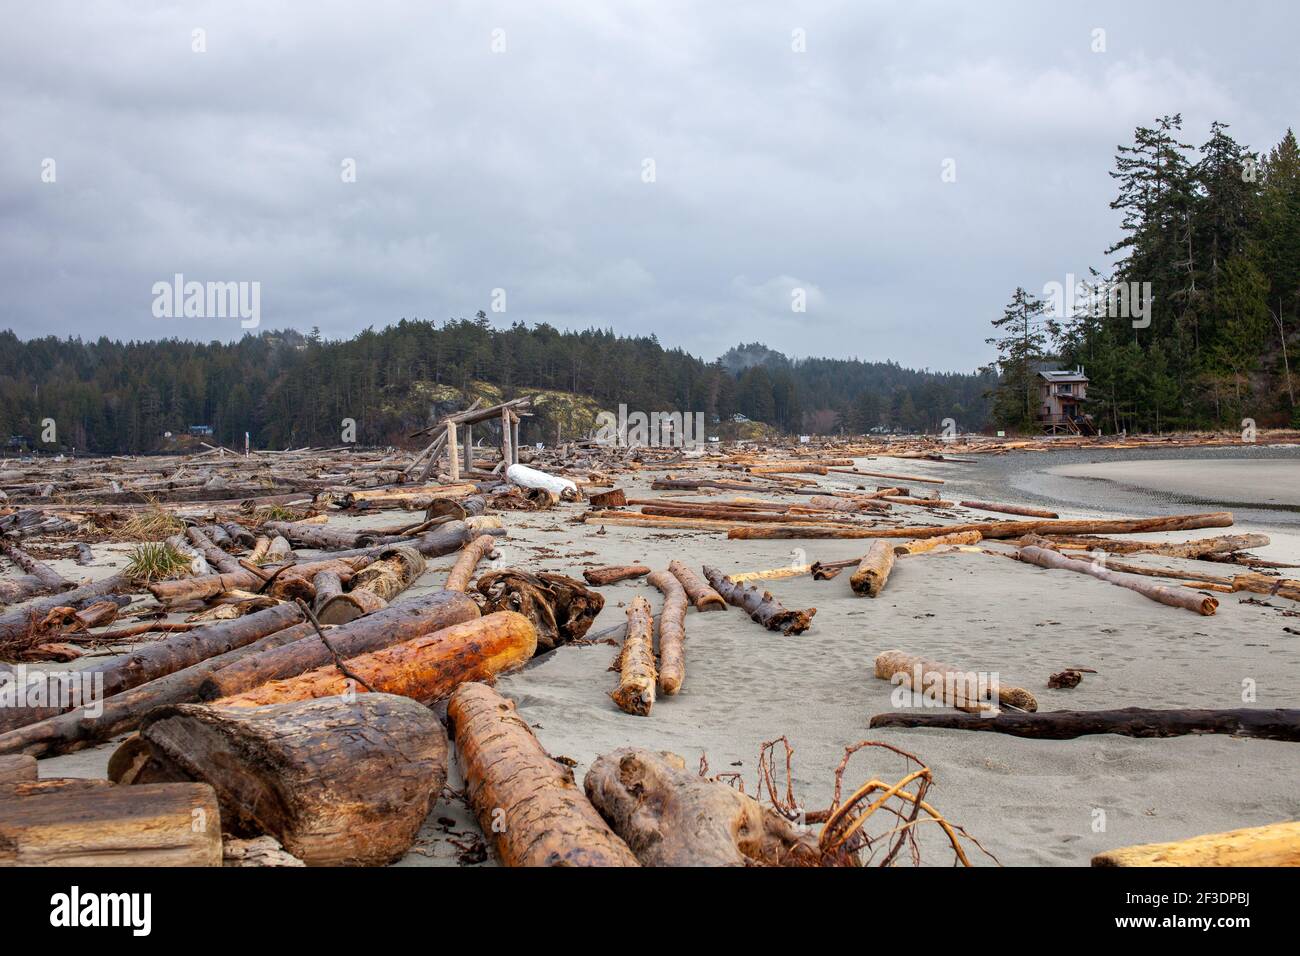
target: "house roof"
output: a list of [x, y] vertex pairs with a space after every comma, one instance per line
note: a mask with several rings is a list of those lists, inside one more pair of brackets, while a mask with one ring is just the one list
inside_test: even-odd
[[1049, 382], [1054, 383], [1085, 383], [1089, 381], [1088, 377], [1084, 374], [1082, 369], [1075, 369], [1071, 370], [1040, 370], [1038, 374]]

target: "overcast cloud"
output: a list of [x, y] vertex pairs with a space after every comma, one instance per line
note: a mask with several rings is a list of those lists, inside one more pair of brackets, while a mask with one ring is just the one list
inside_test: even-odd
[[[0, 27], [0, 324], [23, 336], [238, 338], [239, 319], [154, 318], [152, 284], [172, 279], [261, 282], [261, 328], [314, 327], [335, 338], [409, 317], [441, 320], [488, 310], [493, 320], [647, 333], [709, 359], [740, 341], [761, 341], [790, 355], [855, 356], [939, 369], [970, 370], [991, 357], [983, 338], [1018, 283], [1031, 289], [1105, 263], [1103, 251], [1118, 235], [1109, 170], [1116, 145], [1161, 113], [1183, 112], [1186, 141], [1202, 143], [1213, 118], [1258, 150], [1272, 146], [1295, 120], [1297, 5], [1223, 2], [949, 4], [577, 2], [90, 4], [41, 1], [4, 4]], [[505, 289], [506, 313], [491, 314], [493, 289]], [[1094, 28], [1105, 29], [1105, 52], [1093, 53]], [[795, 289], [806, 294], [807, 312], [791, 311]], [[955, 161], [956, 182], [941, 179], [946, 159]], [[340, 173], [354, 159], [356, 182]], [[192, 50], [200, 28], [207, 51]]]

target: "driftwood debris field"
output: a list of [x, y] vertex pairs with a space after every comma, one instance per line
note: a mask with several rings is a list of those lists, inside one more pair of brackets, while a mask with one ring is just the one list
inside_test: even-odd
[[[325, 865], [856, 866], [1049, 862], [1107, 865], [1300, 864], [1295, 806], [1254, 780], [1299, 779], [1300, 570], [1223, 506], [1089, 514], [965, 480], [984, 460], [1026, 452], [1231, 449], [1232, 437], [1005, 439], [870, 438], [632, 448], [582, 441], [544, 448], [519, 445], [527, 398], [455, 413], [416, 434], [412, 450], [338, 447], [160, 457], [0, 460], [0, 865]], [[1242, 804], [1177, 797], [1200, 763], [1207, 790], [1234, 788]]]

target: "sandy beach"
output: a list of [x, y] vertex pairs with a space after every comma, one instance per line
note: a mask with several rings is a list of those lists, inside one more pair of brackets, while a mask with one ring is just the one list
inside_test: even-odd
[[[817, 583], [806, 575], [767, 583], [787, 607], [817, 607], [814, 625], [806, 634], [787, 637], [765, 630], [739, 610], [687, 615], [687, 678], [679, 696], [661, 699], [648, 719], [621, 713], [606, 694], [617, 682], [608, 668], [617, 648], [605, 643], [562, 647], [498, 681], [552, 755], [571, 757], [579, 781], [594, 757], [625, 745], [676, 752], [692, 767], [705, 758], [712, 773], [736, 772], [753, 794], [760, 745], [784, 735], [795, 749], [793, 791], [806, 810], [823, 808], [830, 802], [834, 770], [846, 746], [865, 739], [882, 740], [917, 754], [936, 774], [930, 801], [1006, 865], [1084, 865], [1101, 850], [1293, 819], [1300, 815], [1300, 750], [1284, 743], [1219, 736], [1141, 739], [1107, 735], [1052, 742], [949, 730], [867, 729], [871, 715], [894, 710], [891, 684], [873, 677], [873, 658], [882, 651], [899, 648], [973, 670], [996, 671], [1002, 682], [1031, 688], [1042, 711], [1123, 707], [1294, 707], [1300, 674], [1300, 637], [1282, 629], [1299, 621], [1242, 594], [1218, 594], [1222, 606], [1212, 618], [1165, 606], [1083, 575], [1039, 569], [977, 551], [952, 551], [901, 557], [885, 592], [876, 600], [854, 596], [845, 578]], [[543, 512], [507, 514], [495, 566], [521, 565], [578, 576], [585, 567], [634, 562], [662, 568], [674, 558], [736, 572], [860, 556], [863, 545], [853, 540], [731, 541], [720, 533], [575, 524], [580, 505]], [[1244, 494], [1260, 505], [1293, 503], [1294, 456], [1270, 463], [1212, 462], [1199, 469], [1135, 456], [1118, 463], [1060, 466], [1061, 476], [1113, 480], [1148, 493]], [[401, 865], [456, 865], [456, 850], [448, 840], [476, 829], [462, 802], [444, 798], [434, 809], [416, 846]], [[980, 486], [982, 471], [1015, 469], [1005, 456], [997, 462], [966, 464], [860, 459], [859, 468], [943, 477], [946, 498]], [[40, 761], [41, 775], [102, 776], [113, 745]], [[591, 632], [622, 622], [627, 602], [640, 593], [658, 609], [661, 595], [641, 580], [603, 587], [607, 603]], [[1277, 561], [1300, 561], [1300, 534], [1266, 521], [1233, 527], [1234, 534], [1262, 530], [1273, 542], [1255, 553]], [[854, 758], [845, 784], [901, 777], [904, 761], [872, 749]], [[1069, 666], [1094, 668], [1074, 690], [1048, 690], [1047, 677]], [[923, 862], [946, 866], [952, 858], [931, 829], [922, 838]], [[411, 596], [438, 587], [451, 558], [433, 561]], [[1224, 566], [1137, 555], [1133, 561], [1225, 573]], [[677, 495], [648, 489], [654, 472], [620, 483], [634, 497]], [[1062, 518], [1124, 513], [1061, 507]], [[838, 474], [824, 486], [853, 488], [860, 479]], [[330, 523], [361, 526], [374, 518], [352, 517]], [[1256, 698], [1243, 703], [1243, 687], [1254, 686]], [[975, 850], [972, 862], [991, 863]]]

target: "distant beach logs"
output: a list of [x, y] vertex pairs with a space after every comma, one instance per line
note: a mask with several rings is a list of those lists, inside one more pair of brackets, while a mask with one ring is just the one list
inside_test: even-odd
[[1094, 734], [1114, 734], [1133, 737], [1151, 738], [1206, 734], [1219, 734], [1294, 742], [1300, 741], [1300, 709], [1151, 709], [1135, 708], [1088, 711], [1056, 711], [1036, 714], [1000, 713], [995, 716], [970, 714], [926, 713], [914, 712], [877, 714], [870, 719], [870, 727], [926, 727], [994, 732], [1029, 738], [1061, 740]]

